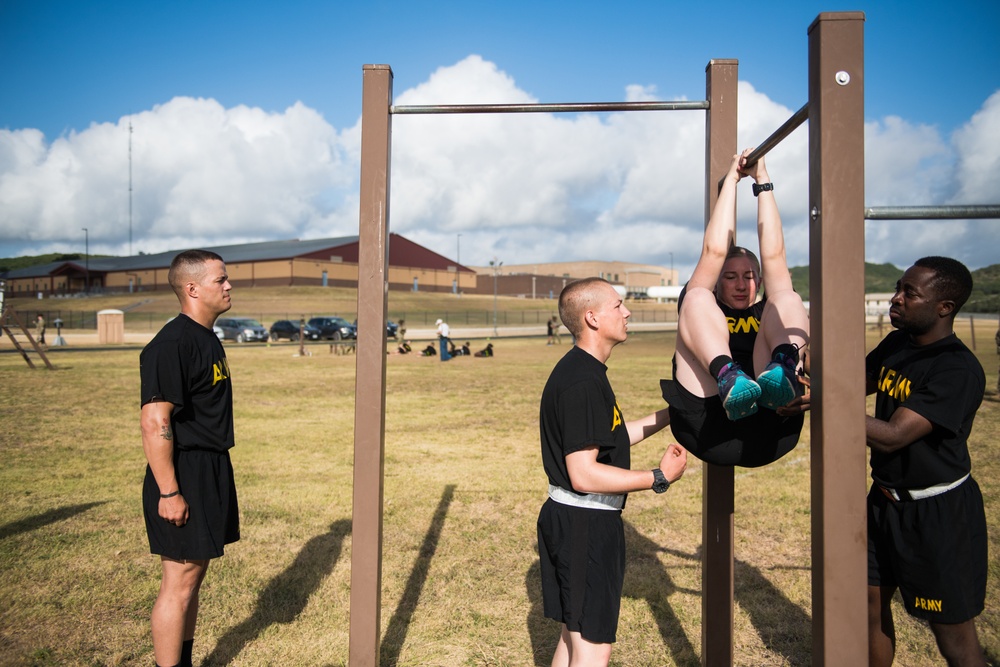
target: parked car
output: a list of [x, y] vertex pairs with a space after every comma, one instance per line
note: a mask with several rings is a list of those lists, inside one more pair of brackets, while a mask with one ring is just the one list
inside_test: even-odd
[[[396, 339], [398, 335], [398, 324], [391, 321], [387, 321], [386, 328], [386, 334], [388, 338]], [[354, 326], [356, 330], [357, 327], [357, 322], [355, 320]]]
[[[270, 338], [273, 342], [284, 338], [289, 340], [296, 341], [300, 339], [300, 322], [297, 320], [280, 320], [273, 323], [270, 329]], [[317, 340], [321, 338], [321, 333], [316, 327], [306, 324], [302, 326], [302, 337], [306, 340]]]
[[219, 318], [214, 325], [223, 331], [222, 340], [234, 340], [239, 343], [255, 341], [266, 341], [269, 335], [267, 330], [257, 320], [249, 318]]
[[341, 317], [330, 316], [311, 318], [307, 324], [319, 330], [321, 338], [337, 340], [357, 338], [357, 331], [356, 327]]
[[219, 326], [215, 325], [213, 325], [213, 332], [217, 336], [219, 340], [224, 340], [224, 332]]

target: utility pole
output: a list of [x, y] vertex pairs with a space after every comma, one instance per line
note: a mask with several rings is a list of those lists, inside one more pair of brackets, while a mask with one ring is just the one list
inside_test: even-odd
[[129, 256], [133, 255], [132, 246], [132, 242], [133, 238], [132, 234], [133, 224], [132, 226], [133, 219], [132, 194], [133, 190], [132, 173], [132, 125], [130, 119], [129, 126]]
[[499, 273], [503, 263], [502, 261], [498, 262], [497, 261], [496, 257], [488, 263], [493, 268], [494, 288], [494, 298], [493, 321], [494, 336], [498, 336], [497, 321], [497, 282]]
[[85, 277], [86, 275], [85, 293], [89, 293], [90, 282], [89, 275], [89, 233], [88, 228], [81, 228], [85, 233], [85, 271], [86, 269]]

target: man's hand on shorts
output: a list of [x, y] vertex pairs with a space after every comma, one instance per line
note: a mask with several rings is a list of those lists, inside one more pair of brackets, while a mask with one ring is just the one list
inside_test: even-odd
[[189, 507], [182, 495], [178, 494], [179, 495], [168, 498], [161, 498], [159, 501], [159, 515], [166, 521], [179, 527], [185, 525], [189, 517]]

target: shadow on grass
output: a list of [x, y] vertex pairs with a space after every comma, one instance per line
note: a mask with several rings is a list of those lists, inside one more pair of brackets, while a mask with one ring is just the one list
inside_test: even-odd
[[218, 642], [212, 652], [204, 661], [202, 665], [226, 665], [231, 663], [247, 644], [254, 640], [268, 627], [277, 623], [291, 623], [304, 610], [311, 596], [332, 570], [340, 555], [344, 539], [351, 531], [351, 520], [342, 519], [332, 523], [328, 532], [310, 539], [304, 546], [292, 564], [273, 579], [260, 594], [253, 614], [243, 622], [229, 630]]
[[[783, 592], [770, 581], [761, 570], [737, 559], [734, 565], [735, 598], [743, 611], [747, 613], [762, 642], [767, 649], [784, 657], [788, 665], [811, 665], [812, 628], [811, 615], [786, 597]], [[808, 570], [807, 566], [794, 569]]]
[[[626, 568], [623, 596], [647, 601], [665, 646], [675, 665], [697, 667], [700, 663], [700, 658], [668, 600], [673, 593], [691, 594], [700, 597], [701, 591], [677, 587], [659, 558], [661, 552], [698, 563], [701, 559], [701, 552], [690, 553], [664, 548], [640, 534], [627, 520], [625, 530], [627, 547]], [[807, 612], [790, 600], [756, 567], [738, 560], [734, 564], [735, 600], [748, 615], [762, 642], [769, 650], [783, 656], [789, 665], [809, 665], [811, 657], [811, 617]], [[527, 573], [525, 583], [531, 606], [527, 620], [535, 666], [548, 666], [558, 640], [559, 628], [554, 622], [544, 617], [540, 581], [540, 566], [537, 559]]]
[[36, 530], [49, 524], [69, 519], [94, 507], [105, 504], [106, 500], [76, 505], [72, 505], [53, 509], [43, 513], [29, 517], [0, 526], [0, 540], [5, 539], [23, 533]]
[[[626, 571], [622, 597], [645, 599], [652, 613], [663, 641], [675, 664], [695, 666], [700, 665], [700, 659], [667, 599], [672, 594], [676, 592], [698, 595], [699, 591], [678, 588], [659, 559], [658, 554], [663, 551], [662, 547], [640, 534], [627, 520], [624, 525], [626, 544]], [[544, 617], [540, 580], [540, 564], [536, 559], [526, 575], [526, 587], [531, 606], [527, 621], [535, 666], [542, 667], [549, 664], [559, 637], [559, 625]]]
[[[760, 569], [736, 558], [734, 565], [734, 600], [748, 616], [763, 644], [767, 649], [784, 657], [788, 665], [809, 665], [811, 660], [811, 645], [812, 627], [810, 614], [785, 596], [764, 574]], [[665, 548], [664, 551], [678, 557], [700, 562], [702, 554], [700, 549], [693, 554]], [[784, 567], [784, 569], [809, 570], [807, 566]], [[694, 591], [697, 596], [701, 591]]]
[[[737, 559], [734, 563], [734, 600], [748, 616], [763, 644], [767, 649], [784, 657], [788, 665], [809, 665], [811, 660], [811, 639], [812, 627], [810, 614], [789, 599], [764, 574], [760, 569]], [[700, 549], [693, 554], [667, 549], [663, 550], [675, 556], [700, 562], [702, 554]], [[784, 569], [809, 570], [807, 566], [784, 567]]]
[[391, 667], [397, 665], [401, 649], [404, 644], [412, 616], [416, 608], [434, 556], [448, 511], [454, 495], [456, 485], [451, 484], [446, 486], [430, 524], [400, 601], [387, 627], [380, 651], [380, 665]]
[[536, 558], [528, 570], [525, 577], [525, 586], [530, 603], [530, 607], [526, 621], [532, 648], [533, 664], [537, 667], [549, 666], [559, 637], [560, 627], [553, 621], [544, 617], [540, 575], [540, 562], [537, 557], [537, 542], [535, 548]]

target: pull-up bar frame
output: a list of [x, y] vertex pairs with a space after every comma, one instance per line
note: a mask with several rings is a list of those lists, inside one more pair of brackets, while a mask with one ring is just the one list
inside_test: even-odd
[[747, 167], [751, 166], [800, 126], [808, 119], [809, 107], [808, 103], [804, 105], [773, 133], [753, 150], [747, 157], [746, 162]]
[[[951, 205], [929, 206], [895, 206], [865, 207], [864, 216], [866, 220], [921, 220], [944, 219], [950, 220], [967, 219], [1000, 219], [1000, 204], [992, 205]], [[748, 167], [754, 164], [809, 118], [809, 105], [807, 104], [801, 108], [747, 156], [746, 163]]]
[[865, 207], [865, 220], [915, 220], [948, 219], [954, 220], [967, 219], [1000, 219], [1000, 205], [954, 205], [950, 206], [921, 206]]
[[686, 110], [706, 110], [710, 107], [708, 101], [647, 101], [641, 102], [589, 103], [492, 104], [462, 105], [407, 105], [390, 107], [390, 113], [394, 115], [415, 114], [445, 114], [518, 113], [556, 113], [560, 112], [581, 113], [590, 112], [599, 113], [623, 111], [663, 111]]
[[813, 664], [832, 667], [867, 664], [867, 576], [865, 392], [864, 289], [864, 14], [860, 12], [821, 13], [808, 29], [809, 77], [809, 173], [811, 321], [812, 377], [811, 454], [812, 610]]
[[[863, 664], [867, 657], [866, 627], [864, 383], [863, 378], [863, 168], [838, 169], [839, 164], [863, 165], [863, 12], [821, 13], [809, 28], [810, 208], [814, 213], [810, 229], [810, 277], [816, 297], [812, 302], [813, 338], [812, 495], [813, 573], [813, 662], [817, 665]], [[350, 665], [372, 667], [378, 664], [380, 635], [386, 358], [383, 333], [387, 316], [387, 286], [391, 116], [395, 113], [473, 113], [571, 111], [662, 110], [648, 106], [683, 104], [683, 108], [706, 109], [706, 221], [718, 192], [713, 185], [724, 175], [736, 145], [737, 61], [717, 60], [708, 64], [706, 103], [645, 103], [546, 105], [458, 105], [414, 107], [392, 107], [392, 71], [388, 65], [365, 65], [362, 124], [358, 304], [360, 335], [357, 354], [350, 633]], [[706, 465], [704, 477], [702, 665], [733, 665], [733, 468]]]

